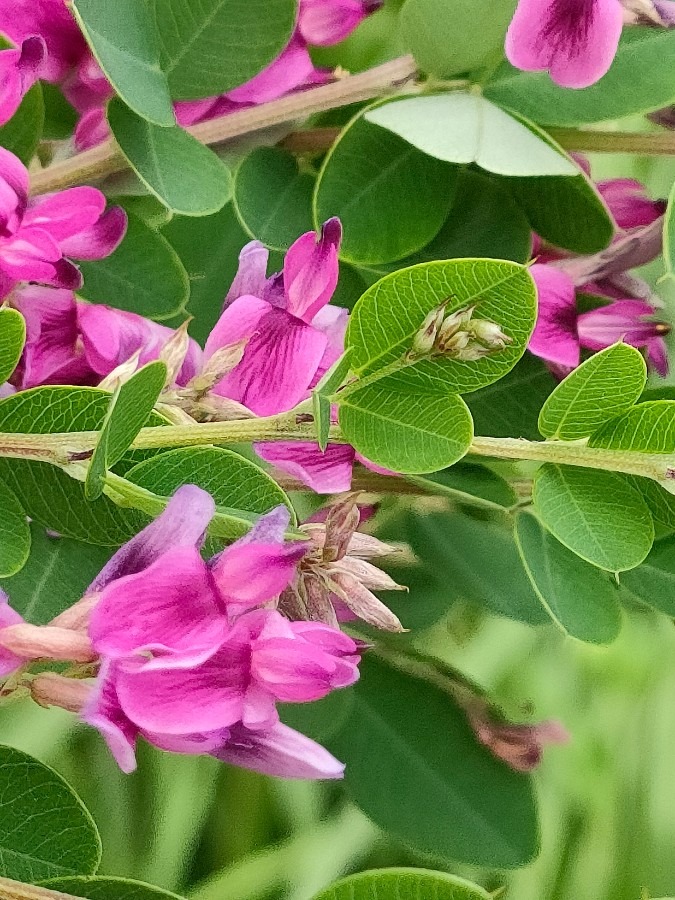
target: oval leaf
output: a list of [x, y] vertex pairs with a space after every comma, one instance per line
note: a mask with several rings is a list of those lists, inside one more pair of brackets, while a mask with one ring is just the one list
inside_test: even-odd
[[[35, 84], [25, 95], [19, 107], [10, 120], [0, 127], [0, 146], [14, 153], [24, 164], [28, 166], [36, 152], [43, 134], [45, 111], [42, 89], [40, 84]], [[5, 42], [0, 41], [0, 50], [5, 48], [1, 45]]]
[[24, 510], [15, 494], [4, 482], [0, 480], [0, 579], [13, 575], [21, 570], [27, 561], [30, 552], [31, 540], [29, 524]]
[[623, 415], [610, 421], [590, 438], [588, 446], [609, 449], [635, 451], [647, 453], [671, 453], [675, 451], [675, 400], [657, 400], [638, 404]]
[[618, 343], [592, 356], [565, 378], [548, 397], [539, 415], [539, 430], [544, 437], [572, 441], [591, 435], [609, 420], [627, 411], [637, 402], [646, 384], [647, 374], [646, 364], [640, 352], [627, 344]]
[[675, 102], [675, 67], [671, 65], [664, 66], [664, 60], [672, 60], [675, 56], [675, 31], [665, 29], [633, 27], [625, 30], [611, 69], [598, 82], [582, 90], [571, 90], [557, 86], [546, 73], [524, 73], [507, 66], [498, 72], [497, 79], [485, 87], [485, 95], [495, 101], [547, 125], [575, 125], [610, 120], [667, 106]]
[[339, 404], [339, 421], [344, 435], [357, 451], [376, 464], [403, 474], [425, 474], [451, 465], [468, 453], [473, 437], [473, 423], [470, 412], [461, 397], [451, 394], [419, 397], [391, 388], [389, 377], [356, 391]]
[[198, 99], [223, 93], [251, 79], [275, 59], [288, 43], [296, 18], [297, 0], [234, 0], [202, 0], [198, 3], [188, 0], [153, 0], [155, 20], [161, 43], [161, 65], [168, 78], [172, 96], [176, 99]]
[[499, 475], [485, 466], [473, 463], [460, 463], [449, 468], [422, 477], [409, 477], [408, 480], [425, 488], [431, 493], [447, 496], [459, 504], [499, 510], [511, 508], [517, 501], [517, 495], [509, 483]]
[[482, 168], [496, 174], [510, 176], [576, 176], [579, 170], [568, 157], [537, 136], [532, 130], [497, 106], [475, 93], [452, 92], [397, 100], [376, 107], [364, 113], [366, 120], [389, 130], [428, 155], [440, 160], [461, 165], [475, 163]]
[[525, 513], [517, 516], [515, 534], [518, 547], [523, 564], [534, 589], [554, 621], [567, 633], [580, 640], [595, 643], [608, 643], [616, 638], [621, 628], [621, 614], [615, 590], [608, 575], [584, 561], [565, 547], [540, 525], [535, 516]]
[[138, 115], [160, 126], [175, 125], [175, 118], [167, 80], [159, 65], [159, 42], [149, 4], [135, 0], [115, 0], [114, 4], [106, 0], [73, 0], [72, 10], [99, 64], [119, 95]]
[[490, 900], [491, 895], [478, 886], [456, 876], [430, 870], [398, 868], [390, 868], [381, 870], [371, 870], [350, 876], [334, 884], [316, 896], [313, 900]]
[[647, 604], [671, 617], [675, 617], [675, 537], [669, 537], [656, 543], [642, 565], [628, 572], [622, 573], [620, 579], [622, 585]]
[[108, 106], [108, 120], [114, 136], [128, 162], [145, 185], [169, 210], [186, 215], [200, 216], [215, 212], [222, 208], [231, 196], [231, 176], [225, 164], [209, 149], [180, 127], [160, 127], [144, 120], [118, 99], [114, 99]]
[[260, 241], [268, 247], [282, 251], [288, 249], [301, 233], [313, 230], [312, 199], [315, 179], [308, 171], [300, 171], [294, 155], [273, 147], [261, 147], [253, 151], [241, 164], [236, 172], [233, 201], [241, 223], [251, 237]]
[[361, 377], [404, 357], [411, 348], [413, 340], [429, 312], [446, 300], [448, 313], [471, 306], [476, 306], [474, 316], [497, 322], [512, 341], [506, 348], [475, 361], [463, 362], [447, 357], [424, 359], [407, 366], [387, 379], [398, 390], [420, 393], [463, 392], [474, 391], [499, 379], [509, 371], [523, 354], [534, 325], [536, 314], [536, 291], [531, 276], [523, 266], [505, 261], [463, 259], [422, 264], [398, 271], [383, 278], [365, 292], [354, 308], [347, 331], [346, 346], [352, 348], [351, 366]]
[[368, 653], [361, 661], [361, 678], [354, 689], [355, 700], [347, 725], [337, 737], [328, 741], [331, 750], [346, 763], [345, 782], [350, 795], [375, 823], [419, 851], [447, 859], [497, 868], [519, 866], [528, 862], [537, 851], [538, 833], [534, 798], [530, 779], [499, 762], [475, 737], [464, 713], [457, 708], [448, 693], [435, 685], [403, 673]]
[[218, 536], [226, 538], [238, 537], [246, 533], [257, 516], [281, 504], [286, 505], [294, 516], [288, 497], [269, 475], [253, 463], [230, 450], [216, 447], [180, 448], [163, 453], [137, 465], [125, 474], [128, 480], [160, 496], [168, 497], [180, 486], [187, 483], [194, 484], [209, 492], [214, 498], [220, 514], [214, 523]]
[[10, 308], [1, 308], [0, 313], [0, 385], [4, 384], [12, 374], [18, 363], [22, 353], [25, 341], [26, 333], [25, 321], [19, 312]]
[[314, 216], [316, 225], [333, 216], [339, 216], [345, 232], [340, 256], [347, 261], [363, 265], [385, 263], [407, 256], [427, 244], [438, 232], [446, 218], [455, 193], [458, 169], [426, 155], [393, 133], [369, 123], [359, 115], [346, 128], [325, 158], [316, 183], [314, 199]]
[[53, 891], [57, 891], [66, 893], [89, 900], [184, 900], [178, 895], [152, 885], [130, 879], [108, 876], [69, 876], [48, 879], [40, 882], [42, 886], [46, 887]]
[[84, 277], [84, 285], [77, 293], [86, 299], [155, 319], [163, 319], [179, 313], [187, 302], [190, 292], [190, 285], [187, 273], [178, 255], [166, 239], [137, 216], [128, 213], [128, 228], [122, 243], [109, 257], [94, 261], [79, 263]]
[[550, 464], [545, 464], [535, 475], [533, 497], [535, 510], [543, 523], [559, 541], [580, 557], [595, 566], [610, 571], [621, 571], [637, 567], [650, 551], [654, 538], [653, 520], [645, 501], [630, 479], [617, 473]]
[[28, 883], [53, 876], [94, 873], [97, 869], [101, 855], [100, 841], [95, 824], [79, 798], [65, 781], [52, 769], [26, 754], [10, 747], [0, 747], [0, 875]]

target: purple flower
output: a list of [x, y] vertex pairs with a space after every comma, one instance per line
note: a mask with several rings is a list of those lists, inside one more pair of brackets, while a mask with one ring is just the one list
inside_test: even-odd
[[83, 709], [83, 719], [101, 731], [124, 771], [134, 768], [134, 743], [139, 734], [163, 749], [189, 753], [211, 753], [221, 759], [287, 777], [339, 777], [343, 767], [322, 748], [280, 724], [276, 702], [309, 702], [356, 681], [358, 674], [359, 649], [356, 642], [338, 630], [316, 622], [290, 622], [274, 608], [278, 597], [294, 576], [297, 564], [307, 551], [305, 542], [285, 544], [283, 538], [290, 519], [284, 507], [263, 516], [249, 534], [206, 563], [198, 551], [215, 508], [211, 497], [191, 484], [177, 491], [160, 517], [120, 550], [105, 567], [88, 592], [97, 597], [89, 623], [89, 637], [102, 662], [97, 685]]
[[0, 125], [4, 125], [16, 112], [24, 96], [39, 77], [39, 71], [46, 54], [46, 44], [40, 36], [30, 36], [23, 41], [20, 48], [0, 51]]
[[28, 201], [28, 172], [20, 161], [8, 151], [0, 147], [0, 296], [4, 296], [20, 281], [34, 281], [61, 288], [76, 289], [82, 284], [80, 271], [67, 257], [91, 260], [103, 258], [113, 252], [122, 239], [126, 229], [126, 215], [120, 207], [113, 207], [105, 211], [106, 200], [102, 192], [90, 187], [77, 187]]
[[331, 45], [343, 40], [369, 15], [381, 7], [384, 0], [301, 0], [299, 12], [298, 29], [303, 38], [308, 44], [319, 45]]
[[647, 226], [664, 214], [667, 205], [665, 201], [649, 199], [643, 184], [637, 180], [624, 178], [598, 182], [596, 186], [619, 228], [625, 230]]
[[[528, 346], [531, 352], [555, 366], [568, 370], [578, 366], [581, 356], [581, 348], [597, 351], [621, 341], [646, 350], [648, 361], [660, 375], [665, 376], [669, 369], [664, 337], [670, 329], [667, 324], [654, 320], [655, 309], [646, 300], [620, 299], [581, 314], [577, 312], [575, 287], [571, 278], [555, 266], [536, 264], [530, 270], [537, 285], [539, 300], [538, 320]], [[597, 294], [598, 300], [607, 301], [607, 297]]]
[[528, 71], [549, 71], [552, 79], [563, 87], [584, 88], [598, 81], [609, 69], [614, 58], [623, 26], [623, 10], [620, 0], [520, 0], [507, 34], [505, 48], [507, 58], [515, 67]]

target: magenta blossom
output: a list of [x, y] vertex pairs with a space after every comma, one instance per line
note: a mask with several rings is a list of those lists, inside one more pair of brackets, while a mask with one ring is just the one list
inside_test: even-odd
[[563, 87], [584, 88], [598, 81], [609, 69], [616, 53], [623, 25], [623, 9], [620, 0], [520, 0], [507, 34], [505, 48], [507, 58], [515, 67], [528, 71], [549, 71], [552, 79]]
[[0, 297], [5, 297], [15, 285], [22, 281], [34, 281], [58, 287], [76, 289], [82, 284], [81, 273], [68, 257], [87, 260], [99, 259], [111, 254], [123, 238], [126, 228], [126, 215], [120, 207], [113, 207], [105, 211], [106, 201], [102, 192], [90, 187], [77, 187], [28, 201], [28, 171], [16, 156], [0, 147]]
[[201, 489], [188, 484], [177, 491], [162, 515], [120, 550], [106, 566], [89, 590], [96, 598], [89, 625], [89, 638], [103, 660], [97, 686], [83, 709], [83, 719], [101, 731], [122, 769], [134, 769], [134, 744], [139, 735], [163, 749], [188, 753], [209, 753], [227, 761], [286, 777], [340, 777], [343, 767], [321, 747], [279, 723], [276, 702], [306, 702], [326, 696], [331, 690], [352, 684], [358, 676], [359, 647], [338, 630], [316, 622], [289, 622], [274, 608], [279, 594], [289, 583], [308, 546], [303, 542], [283, 543], [290, 517], [283, 506], [262, 517], [247, 535], [206, 563], [198, 552], [214, 509], [213, 499]]
[[383, 4], [383, 0], [301, 0], [299, 12], [298, 29], [302, 37], [308, 44], [319, 45], [332, 45], [346, 38], [366, 17], [380, 8]]
[[[12, 378], [16, 387], [23, 389], [50, 384], [97, 385], [117, 367], [139, 353], [138, 365], [158, 359], [167, 343], [174, 333], [171, 329], [137, 315], [101, 305], [77, 301], [72, 291], [31, 285], [15, 289], [9, 301], [24, 317], [26, 324], [26, 342], [20, 362]], [[177, 385], [185, 385], [201, 368], [201, 349], [190, 339], [186, 356], [176, 379]]]
[[643, 184], [635, 179], [622, 178], [598, 182], [596, 186], [619, 228], [625, 231], [640, 227], [647, 226], [664, 214], [667, 205], [666, 201], [649, 199]]
[[4, 125], [14, 114], [18, 108], [24, 96], [39, 77], [39, 71], [47, 53], [45, 42], [38, 36], [33, 36], [25, 39], [22, 43], [20, 48], [0, 51], [0, 125]]
[[[538, 288], [539, 302], [538, 320], [528, 346], [531, 352], [564, 371], [574, 368], [580, 364], [582, 348], [597, 351], [621, 341], [646, 351], [648, 361], [660, 375], [665, 376], [669, 370], [664, 336], [671, 329], [668, 325], [654, 320], [655, 309], [644, 300], [620, 299], [581, 314], [577, 311], [575, 287], [571, 278], [564, 272], [550, 265], [535, 264], [530, 270]], [[598, 295], [598, 300], [606, 302], [609, 298]]]

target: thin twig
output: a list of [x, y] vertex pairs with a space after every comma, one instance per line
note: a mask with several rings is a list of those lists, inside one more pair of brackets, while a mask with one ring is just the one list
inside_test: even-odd
[[0, 876], [0, 900], [82, 900], [80, 898], [70, 894], [24, 883], [6, 878]]

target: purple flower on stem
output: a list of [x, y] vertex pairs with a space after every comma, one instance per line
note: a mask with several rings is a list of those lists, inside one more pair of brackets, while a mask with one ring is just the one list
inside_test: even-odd
[[[646, 301], [631, 299], [620, 299], [581, 314], [577, 311], [575, 287], [571, 278], [564, 272], [550, 265], [535, 264], [530, 270], [538, 288], [539, 306], [538, 320], [528, 346], [532, 353], [564, 370], [575, 368], [580, 362], [582, 348], [598, 351], [620, 341], [646, 350], [648, 361], [660, 375], [665, 376], [669, 370], [664, 336], [671, 328], [665, 323], [653, 320], [655, 309]], [[598, 295], [598, 299], [605, 301], [609, 298]]]
[[515, 67], [528, 71], [549, 71], [552, 79], [563, 87], [584, 88], [598, 81], [609, 69], [616, 53], [623, 25], [623, 10], [620, 0], [520, 0], [507, 34], [505, 46], [506, 56]]
[[298, 27], [300, 33], [307, 43], [315, 45], [331, 45], [343, 40], [369, 15], [381, 7], [384, 0], [301, 0], [299, 12]]
[[0, 125], [4, 125], [16, 112], [24, 96], [33, 84], [38, 80], [40, 68], [46, 56], [46, 46], [44, 40], [38, 36], [30, 36], [23, 41], [20, 48], [0, 51]]

